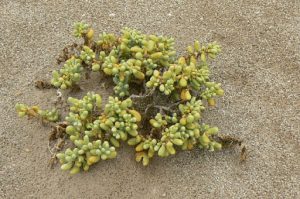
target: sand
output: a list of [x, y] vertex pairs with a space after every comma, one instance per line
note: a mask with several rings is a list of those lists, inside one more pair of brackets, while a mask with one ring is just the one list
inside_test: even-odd
[[[300, 198], [300, 87], [300, 2], [296, 0], [256, 0], [234, 1], [230, 0], [176, 1], [156, 1], [152, 0], [138, 1], [73, 1], [0, 0], [0, 105], [1, 109], [0, 120], [0, 198]], [[51, 71], [56, 68], [55, 59], [62, 48], [75, 40], [71, 35], [73, 22], [84, 20], [92, 25], [98, 33], [104, 31], [117, 33], [124, 26], [140, 29], [145, 32], [173, 36], [176, 40], [179, 53], [195, 39], [205, 42], [218, 41], [222, 46], [223, 51], [219, 57], [212, 65], [213, 79], [222, 83], [227, 94], [219, 100], [216, 108], [207, 110], [205, 114], [205, 122], [219, 127], [223, 134], [236, 136], [243, 140], [249, 152], [245, 163], [239, 164], [239, 149], [227, 150], [216, 153], [205, 152], [198, 150], [180, 153], [174, 157], [163, 159], [154, 159], [149, 167], [144, 167], [135, 162], [132, 148], [124, 146], [116, 159], [98, 164], [87, 173], [82, 173], [72, 177], [58, 168], [50, 169], [47, 165], [50, 155], [47, 148], [49, 128], [41, 126], [38, 122], [18, 118], [14, 110], [15, 103], [20, 102], [31, 104], [38, 104], [46, 108], [51, 107], [55, 99], [55, 90], [38, 90], [33, 86], [34, 80], [51, 77]], [[108, 95], [104, 89], [101, 94]]]

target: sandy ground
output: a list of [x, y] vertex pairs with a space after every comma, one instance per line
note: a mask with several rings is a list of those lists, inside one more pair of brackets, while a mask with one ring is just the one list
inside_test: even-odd
[[[300, 117], [300, 53], [300, 0], [248, 0], [240, 1], [236, 0], [168, 1], [129, 1], [125, 3], [118, 1], [69, 1], [0, 0], [0, 92], [1, 96], [0, 133], [0, 198], [300, 198]], [[240, 137], [248, 148], [249, 154], [246, 163], [239, 165], [239, 154], [237, 150], [212, 153], [199, 151], [183, 152], [174, 157], [159, 160], [155, 159], [149, 167], [145, 168], [135, 162], [132, 149], [126, 146], [116, 159], [98, 164], [87, 173], [82, 173], [72, 177], [56, 168], [52, 170], [47, 167], [49, 156], [47, 141], [49, 128], [43, 127], [36, 122], [18, 118], [14, 110], [15, 102], [22, 102], [50, 107], [55, 99], [55, 90], [38, 90], [34, 88], [33, 81], [41, 77], [50, 78], [50, 72], [56, 67], [55, 59], [62, 48], [74, 40], [71, 35], [73, 22], [83, 20], [92, 24], [97, 31], [117, 32], [124, 26], [140, 29], [147, 33], [153, 33], [173, 36], [177, 41], [177, 46], [180, 52], [195, 39], [207, 42], [217, 40], [223, 47], [223, 52], [213, 65], [214, 80], [222, 82], [226, 94], [218, 103], [218, 108], [206, 111], [205, 122], [219, 126], [223, 133]]]

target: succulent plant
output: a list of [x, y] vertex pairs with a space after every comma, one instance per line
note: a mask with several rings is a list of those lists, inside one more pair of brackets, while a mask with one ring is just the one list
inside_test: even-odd
[[41, 109], [37, 106], [33, 106], [29, 107], [28, 105], [17, 103], [15, 107], [17, 112], [20, 117], [28, 116], [30, 118], [34, 117], [42, 119], [44, 121], [55, 122], [59, 120], [60, 116], [57, 110], [54, 108], [50, 110], [43, 110]]
[[[100, 95], [89, 91], [82, 99], [68, 97], [69, 111], [64, 121], [66, 125], [65, 133], [73, 146], [56, 155], [62, 165], [61, 170], [70, 170], [70, 174], [75, 174], [82, 170], [86, 171], [94, 164], [100, 161], [115, 158], [117, 154], [116, 150], [123, 142], [135, 147], [136, 155], [136, 160], [146, 166], [154, 156], [165, 157], [176, 154], [177, 150], [190, 150], [194, 148], [206, 149], [211, 151], [220, 150], [223, 145], [215, 139], [219, 128], [201, 123], [201, 117], [205, 107], [203, 100], [207, 100], [208, 104], [213, 107], [216, 103], [215, 98], [224, 94], [220, 84], [210, 80], [209, 60], [214, 59], [220, 51], [220, 46], [214, 42], [207, 45], [201, 45], [199, 41], [195, 41], [193, 46], [188, 46], [186, 54], [177, 58], [174, 46], [174, 39], [170, 37], [143, 34], [139, 31], [127, 28], [123, 29], [120, 36], [104, 33], [100, 34], [98, 40], [94, 41], [94, 30], [87, 24], [81, 22], [75, 24], [74, 36], [84, 39], [84, 43], [79, 45], [81, 51], [72, 55], [64, 64], [60, 70], [53, 72], [52, 85], [61, 89], [67, 89], [79, 83], [84, 72], [91, 70], [111, 77], [115, 85], [114, 90], [115, 96], [110, 96], [106, 104], [102, 109], [102, 99]], [[36, 106], [30, 107], [17, 103], [16, 108], [20, 116], [39, 117], [53, 122], [59, 119], [56, 109], [42, 111]], [[139, 95], [131, 94], [139, 90]], [[150, 102], [145, 99], [150, 98]]]
[[67, 150], [63, 153], [59, 153], [56, 155], [62, 165], [61, 168], [63, 170], [70, 170], [70, 174], [75, 174], [79, 172], [81, 168], [85, 171], [89, 170], [89, 167], [94, 164], [100, 161], [101, 160], [105, 160], [115, 158], [117, 154], [115, 150], [115, 147], [108, 145], [110, 144], [106, 141], [102, 142], [101, 140], [91, 141], [87, 135], [85, 135], [83, 139], [79, 139], [74, 141], [74, 143], [76, 147], [72, 149], [71, 148], [65, 149]]
[[51, 79], [51, 84], [56, 87], [64, 90], [73, 86], [78, 82], [79, 82], [81, 78], [81, 74], [83, 70], [82, 64], [82, 60], [74, 57], [73, 55], [71, 58], [67, 60], [63, 67], [63, 68], [58, 71], [54, 70], [52, 74], [53, 76], [52, 81]]

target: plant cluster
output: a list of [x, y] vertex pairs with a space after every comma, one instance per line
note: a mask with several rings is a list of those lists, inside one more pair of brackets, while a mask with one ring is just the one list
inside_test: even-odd
[[[114, 84], [114, 92], [116, 96], [109, 97], [107, 104], [102, 108], [102, 99], [100, 95], [90, 92], [81, 99], [69, 97], [68, 101], [70, 105], [69, 112], [65, 118], [67, 126], [65, 132], [73, 145], [62, 153], [58, 153], [57, 157], [62, 164], [61, 169], [68, 170], [73, 174], [78, 173], [81, 169], [86, 171], [92, 165], [100, 161], [115, 158], [117, 154], [116, 150], [122, 142], [135, 147], [136, 155], [136, 160], [146, 166], [154, 156], [165, 157], [176, 154], [178, 150], [190, 150], [194, 148], [207, 149], [211, 151], [220, 150], [223, 145], [215, 140], [215, 136], [218, 132], [218, 128], [201, 123], [202, 112], [205, 108], [204, 99], [211, 106], [216, 105], [215, 96], [222, 96], [224, 92], [218, 83], [210, 81], [210, 74], [209, 61], [215, 58], [220, 51], [220, 46], [215, 43], [201, 45], [199, 41], [195, 41], [193, 46], [188, 46], [186, 55], [177, 58], [174, 46], [174, 39], [169, 37], [143, 34], [136, 30], [124, 28], [121, 35], [102, 33], [94, 40], [94, 30], [87, 24], [81, 22], [75, 24], [74, 37], [83, 38], [84, 43], [80, 46], [80, 50], [73, 53], [71, 57], [64, 62], [61, 69], [53, 72], [52, 85], [63, 90], [71, 88], [79, 83], [84, 72], [92, 71], [112, 77]], [[59, 119], [57, 111], [42, 111], [37, 106], [30, 107], [17, 103], [16, 108], [20, 116], [40, 117], [53, 123]], [[150, 96], [153, 102], [145, 107], [140, 106], [136, 99], [143, 99]], [[131, 94], [138, 91], [139, 95]]]
[[21, 117], [28, 116], [29, 118], [36, 117], [34, 118], [39, 118], [46, 122], [48, 121], [51, 122], [55, 122], [59, 120], [60, 118], [60, 116], [57, 110], [54, 108], [50, 110], [43, 110], [41, 109], [37, 106], [32, 106], [30, 107], [24, 104], [17, 103], [15, 107], [16, 107], [16, 110], [20, 118]]

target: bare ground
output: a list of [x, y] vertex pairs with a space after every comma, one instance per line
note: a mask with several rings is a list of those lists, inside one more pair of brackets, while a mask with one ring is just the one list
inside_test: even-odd
[[[230, 0], [178, 1], [127, 1], [74, 1], [0, 0], [0, 91], [1, 95], [0, 136], [0, 198], [229, 198], [300, 198], [300, 85], [300, 2], [296, 0], [252, 0], [236, 1]], [[217, 153], [202, 152], [198, 150], [180, 153], [174, 157], [163, 159], [155, 159], [149, 167], [145, 168], [135, 162], [132, 148], [124, 147], [117, 159], [96, 165], [87, 173], [82, 173], [72, 177], [56, 168], [52, 170], [47, 167], [49, 156], [47, 145], [48, 129], [35, 122], [17, 118], [14, 108], [16, 102], [39, 104], [44, 107], [50, 107], [55, 99], [55, 90], [38, 90], [33, 87], [34, 80], [40, 77], [50, 78], [50, 72], [56, 67], [55, 59], [60, 50], [75, 39], [71, 38], [72, 24], [83, 19], [92, 24], [97, 31], [117, 32], [124, 26], [140, 29], [145, 32], [172, 36], [176, 39], [179, 53], [196, 38], [206, 42], [217, 40], [223, 47], [223, 52], [213, 65], [214, 79], [222, 83], [227, 94], [218, 102], [218, 108], [206, 111], [205, 122], [219, 126], [223, 134], [234, 135], [244, 140], [249, 152], [247, 161], [240, 165], [237, 150], [227, 150]]]

